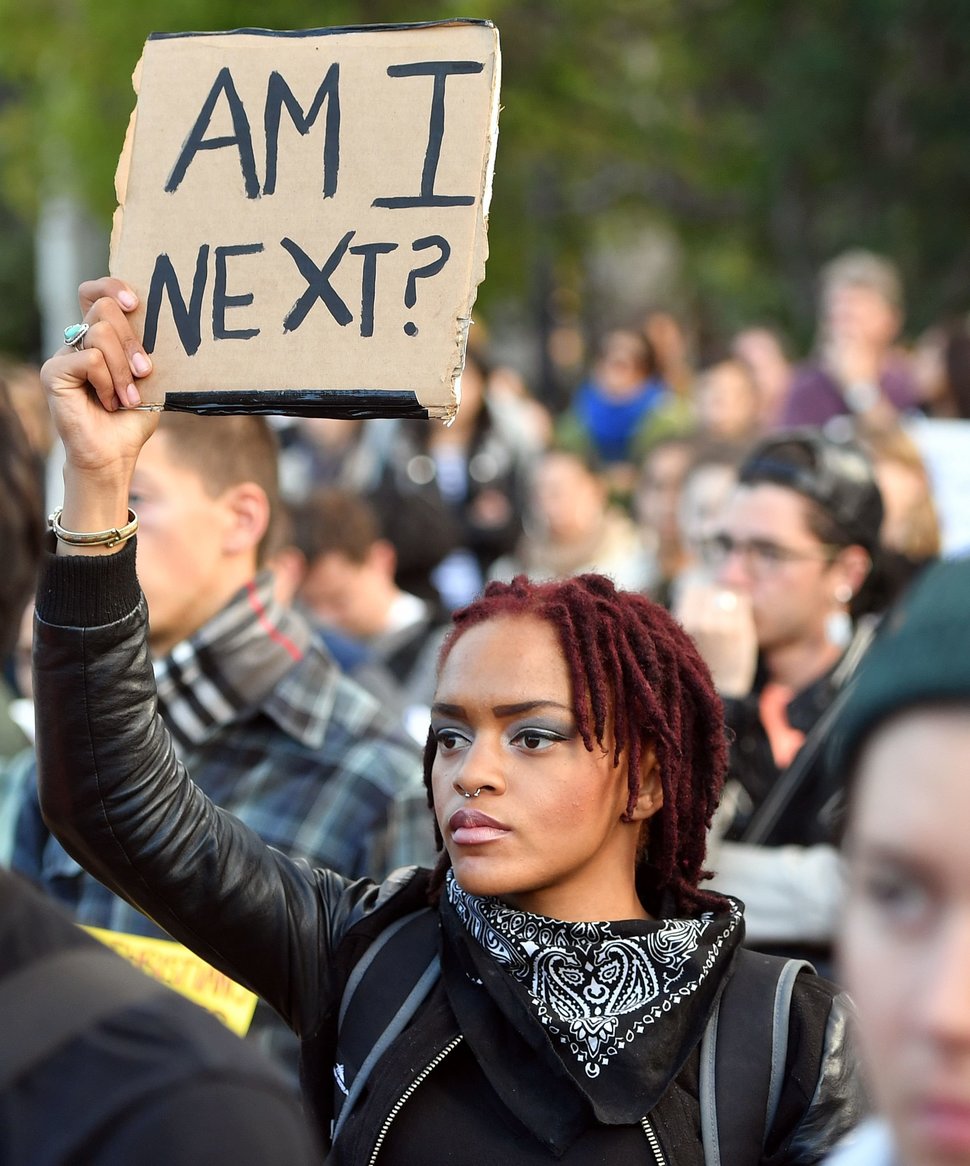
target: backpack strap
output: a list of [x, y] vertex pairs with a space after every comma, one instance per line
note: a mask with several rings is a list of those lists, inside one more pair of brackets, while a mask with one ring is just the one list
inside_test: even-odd
[[42, 957], [6, 976], [0, 983], [0, 1093], [25, 1076], [60, 1048], [104, 1018], [169, 991], [165, 986], [132, 968], [112, 952], [95, 947], [75, 946]]
[[425, 907], [397, 920], [378, 935], [355, 966], [348, 979], [340, 1005], [337, 1039], [336, 1092], [331, 1141], [335, 1140], [357, 1101], [375, 1065], [406, 1026], [429, 993], [440, 973], [438, 912]]
[[706, 1166], [738, 1166], [759, 1161], [775, 1118], [786, 1071], [790, 1006], [795, 982], [801, 972], [815, 973], [809, 962], [763, 954], [741, 948], [734, 967], [705, 1030], [700, 1053], [700, 1101], [702, 1141]]

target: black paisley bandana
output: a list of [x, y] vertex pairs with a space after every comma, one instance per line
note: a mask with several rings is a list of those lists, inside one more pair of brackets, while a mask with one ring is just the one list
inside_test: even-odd
[[[725, 898], [726, 911], [685, 918], [614, 922], [568, 923], [516, 910], [495, 899], [466, 894], [449, 871], [446, 896], [466, 932], [490, 959], [476, 962], [483, 970], [497, 963], [543, 1028], [559, 1059], [593, 1102], [613, 1092], [608, 1083], [615, 1075], [629, 1083], [631, 1074], [643, 1083], [644, 1059], [666, 1075], [682, 1063], [700, 1036], [734, 950], [744, 933], [740, 904]], [[487, 972], [481, 980], [489, 988]]]

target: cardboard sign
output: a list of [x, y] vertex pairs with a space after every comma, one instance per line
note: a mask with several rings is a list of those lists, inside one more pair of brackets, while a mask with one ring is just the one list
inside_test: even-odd
[[487, 21], [466, 21], [288, 32], [253, 30], [207, 34], [152, 34], [133, 79], [138, 97], [116, 176], [118, 203], [112, 235], [111, 271], [134, 286], [142, 303], [135, 320], [156, 369], [140, 386], [144, 401], [199, 412], [272, 412], [343, 416], [453, 416], [471, 308], [485, 271], [487, 215], [497, 131], [500, 57], [497, 30]]
[[121, 933], [94, 927], [84, 927], [87, 931], [138, 968], [212, 1013], [239, 1036], [246, 1036], [252, 1021], [258, 999], [254, 994], [212, 967], [189, 950], [174, 941]]

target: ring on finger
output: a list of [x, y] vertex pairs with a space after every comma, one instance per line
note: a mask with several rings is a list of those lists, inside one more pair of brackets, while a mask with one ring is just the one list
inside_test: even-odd
[[71, 325], [65, 328], [63, 333], [64, 343], [68, 346], [73, 348], [77, 351], [81, 350], [83, 346], [83, 340], [90, 329], [90, 325], [83, 322]]
[[727, 590], [719, 590], [715, 597], [715, 605], [719, 611], [730, 612], [736, 610], [738, 603], [738, 598], [735, 593]]

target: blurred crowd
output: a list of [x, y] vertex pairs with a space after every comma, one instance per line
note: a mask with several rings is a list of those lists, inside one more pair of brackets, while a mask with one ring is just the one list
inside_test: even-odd
[[[530, 391], [519, 371], [497, 361], [488, 336], [473, 328], [460, 381], [460, 407], [453, 423], [315, 418], [164, 418], [131, 504], [141, 517], [138, 570], [148, 602], [161, 699], [169, 704], [177, 742], [214, 799], [233, 808], [277, 847], [354, 876], [382, 877], [400, 861], [428, 861], [434, 839], [417, 837], [414, 821], [425, 812], [419, 771], [439, 649], [453, 611], [475, 598], [491, 579], [556, 579], [597, 571], [669, 608], [697, 641], [722, 697], [731, 751], [730, 781], [708, 845], [716, 887], [745, 901], [750, 946], [809, 959], [830, 976], [842, 886], [837, 847], [845, 792], [822, 747], [849, 680], [887, 618], [930, 564], [970, 549], [963, 482], [970, 459], [970, 322], [948, 319], [906, 343], [903, 287], [892, 261], [858, 249], [838, 256], [819, 273], [817, 323], [811, 351], [797, 354], [774, 328], [755, 321], [702, 361], [688, 322], [656, 309], [603, 334], [567, 406], [555, 412]], [[29, 588], [18, 581], [24, 613], [9, 630], [0, 695], [0, 863], [23, 872], [85, 923], [149, 935], [162, 933], [92, 881], [43, 830], [33, 785]], [[187, 473], [198, 478], [200, 504], [238, 486], [237, 512], [255, 531], [234, 575], [165, 540], [166, 511]], [[37, 370], [10, 362], [0, 365], [8, 426], [20, 425], [28, 456], [24, 514], [39, 549], [41, 508], [56, 505], [51, 432]], [[288, 612], [287, 635], [318, 653], [315, 693], [332, 667], [340, 673], [325, 714], [297, 693], [286, 660], [268, 656], [241, 669], [247, 628], [224, 620], [225, 605], [247, 585], [268, 613]], [[327, 715], [372, 751], [357, 764], [358, 781], [375, 756], [401, 775], [397, 788], [344, 794], [336, 807], [300, 790], [341, 766], [339, 746], [313, 738], [313, 717]], [[270, 719], [288, 759], [285, 791], [254, 757]], [[254, 442], [263, 448], [214, 484], [211, 450]], [[264, 1043], [292, 1068], [294, 1053], [272, 1017], [256, 1015]], [[268, 459], [259, 504], [243, 491], [259, 458]], [[194, 429], [204, 432], [199, 456], [188, 453]], [[356, 848], [332, 840], [367, 839]]]
[[[876, 480], [883, 510], [879, 529], [863, 542], [869, 562], [844, 602], [830, 596], [814, 614], [841, 654], [858, 631], [888, 607], [927, 562], [965, 548], [960, 484], [970, 445], [962, 420], [970, 419], [970, 322], [944, 321], [904, 344], [904, 288], [891, 260], [855, 249], [836, 257], [819, 273], [816, 332], [811, 351], [798, 358], [777, 330], [756, 321], [731, 336], [721, 351], [700, 362], [689, 324], [668, 310], [650, 310], [637, 321], [621, 321], [598, 339], [584, 376], [564, 409], [553, 411], [532, 394], [518, 370], [493, 360], [488, 335], [473, 327], [459, 386], [460, 407], [454, 422], [275, 417], [268, 423], [277, 451], [277, 484], [258, 565], [272, 575], [275, 597], [307, 618], [325, 651], [423, 743], [437, 649], [451, 612], [476, 596], [489, 579], [556, 578], [597, 570], [673, 609], [700, 641], [718, 678], [725, 643], [748, 643], [752, 686], [772, 653], [765, 626], [777, 618], [765, 593], [766, 557], [735, 555], [730, 515], [742, 468], [761, 441], [785, 433], [817, 433], [832, 443], [860, 449]], [[0, 687], [0, 748], [9, 762], [0, 804], [0, 860], [11, 862], [25, 766], [15, 759], [30, 746], [29, 605]], [[47, 509], [57, 502], [57, 457], [36, 368], [7, 361], [0, 368], [11, 406], [22, 424]], [[798, 529], [769, 519], [760, 539], [784, 552]], [[821, 652], [817, 666], [785, 689], [790, 698], [832, 670], [831, 653]], [[725, 603], [722, 592], [738, 597], [730, 630], [711, 631], [716, 602]], [[174, 573], [160, 585], [168, 590], [191, 586], [192, 572]]]

